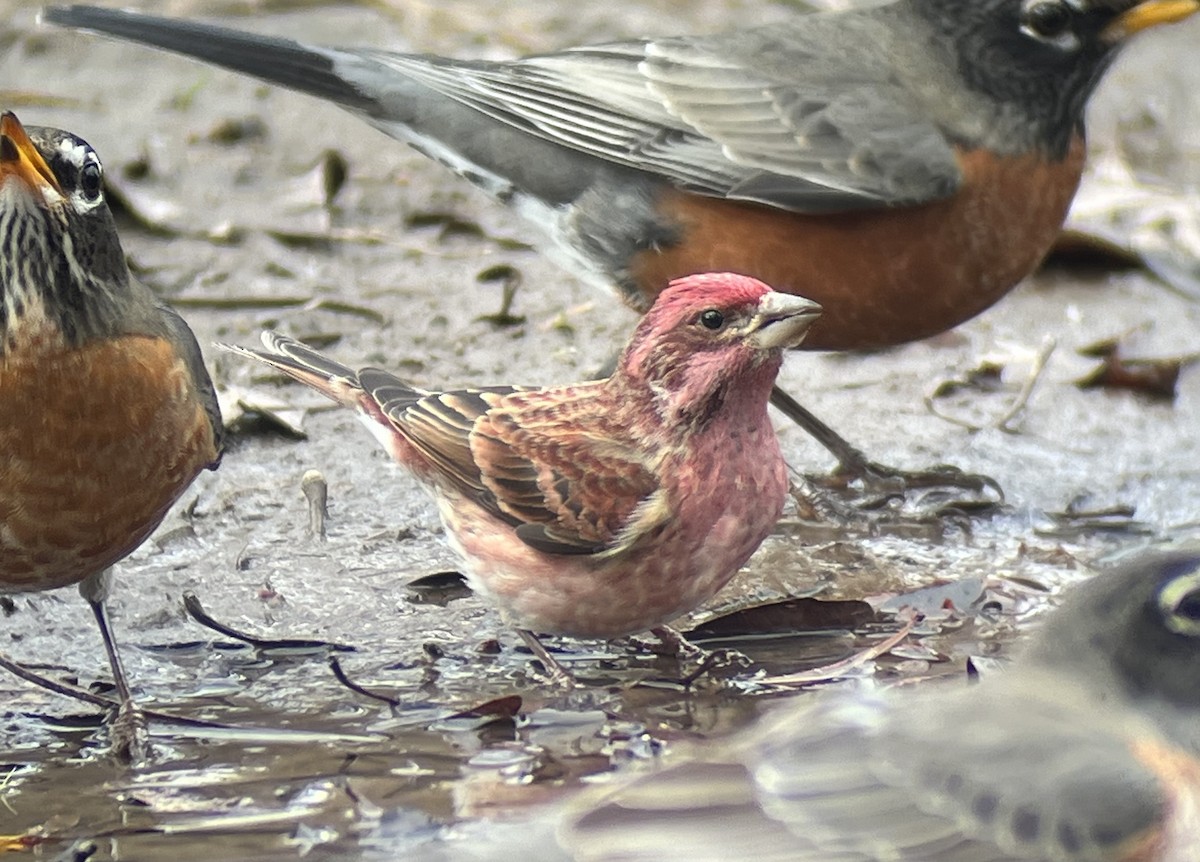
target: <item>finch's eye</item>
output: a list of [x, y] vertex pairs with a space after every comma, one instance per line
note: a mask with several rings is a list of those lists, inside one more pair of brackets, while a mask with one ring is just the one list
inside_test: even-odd
[[726, 324], [725, 316], [718, 309], [709, 309], [704, 311], [700, 314], [698, 319], [702, 326], [712, 331], [719, 331]]
[[100, 165], [95, 162], [88, 162], [81, 168], [79, 184], [80, 191], [85, 200], [93, 202], [100, 198], [103, 184], [102, 179], [102, 171]]

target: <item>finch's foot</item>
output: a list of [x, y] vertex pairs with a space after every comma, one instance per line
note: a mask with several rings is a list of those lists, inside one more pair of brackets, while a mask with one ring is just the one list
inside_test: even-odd
[[580, 685], [571, 672], [558, 662], [535, 634], [529, 630], [517, 629], [518, 634], [541, 663], [544, 669], [538, 676], [545, 684], [570, 689]]
[[633, 642], [639, 646], [650, 649], [659, 654], [675, 657], [682, 662], [691, 662], [703, 660], [709, 654], [704, 649], [692, 643], [679, 630], [667, 625], [662, 625], [649, 630], [659, 641], [658, 645], [649, 644], [638, 639]]
[[[707, 650], [689, 641], [682, 633], [670, 626], [663, 625], [651, 629], [651, 633], [660, 641], [658, 653], [676, 657], [679, 661], [682, 675], [680, 681], [685, 685], [689, 685], [702, 676], [714, 671], [730, 667], [744, 668], [753, 663], [749, 657], [737, 650], [722, 648], [715, 650]], [[634, 642], [650, 648], [655, 646], [634, 640]]]

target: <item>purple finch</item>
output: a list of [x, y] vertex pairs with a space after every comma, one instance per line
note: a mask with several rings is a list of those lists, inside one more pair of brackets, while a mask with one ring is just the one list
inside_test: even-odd
[[781, 514], [788, 485], [786, 467], [767, 411], [768, 399], [786, 348], [797, 345], [820, 313], [817, 303], [775, 291], [751, 277], [707, 273], [673, 281], [641, 321], [609, 379], [542, 389], [500, 386], [442, 392], [423, 391], [374, 367], [353, 371], [298, 342], [275, 333], [263, 333], [266, 351], [230, 348], [264, 362], [353, 409], [394, 458], [434, 492], [449, 540], [465, 561], [467, 580], [530, 640], [529, 631], [607, 639], [653, 629], [707, 601], [722, 588], [764, 540]]

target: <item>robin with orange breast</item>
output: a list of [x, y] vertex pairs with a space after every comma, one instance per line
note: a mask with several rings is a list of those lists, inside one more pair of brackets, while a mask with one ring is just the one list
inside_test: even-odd
[[142, 544], [197, 475], [218, 465], [223, 431], [215, 394], [195, 339], [185, 322], [131, 276], [104, 195], [101, 163], [92, 147], [71, 133], [51, 128], [23, 128], [13, 113], [0, 116], [0, 594], [47, 590], [76, 584], [93, 609], [108, 655], [122, 708], [113, 732], [115, 750], [138, 759], [143, 752], [135, 709], [105, 611], [111, 567]]
[[[507, 62], [466, 61], [377, 50], [316, 47], [209, 25], [85, 6], [49, 7], [45, 22], [97, 31], [185, 54], [333, 101], [440, 162], [541, 225], [578, 274], [617, 288], [630, 305], [644, 311], [672, 279], [705, 270], [741, 273], [820, 302], [825, 311], [803, 348], [827, 350], [873, 349], [931, 336], [968, 320], [993, 304], [1039, 264], [1059, 232], [1080, 178], [1084, 159], [1083, 110], [1099, 79], [1127, 37], [1156, 25], [1181, 20], [1200, 10], [1199, 0], [902, 0], [871, 8], [797, 15], [789, 21], [710, 36], [645, 39], [574, 49]], [[847, 473], [885, 473], [777, 388], [773, 400], [835, 453]]]

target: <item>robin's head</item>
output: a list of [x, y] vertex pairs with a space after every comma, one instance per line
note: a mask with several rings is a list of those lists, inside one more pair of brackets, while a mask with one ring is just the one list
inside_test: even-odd
[[1200, 10], [1200, 0], [912, 0], [913, 5], [957, 52], [959, 72], [975, 92], [1000, 103], [1021, 106], [1022, 121], [1046, 125], [1042, 137], [1052, 134], [1054, 148], [1062, 151], [1081, 121], [1086, 101], [1118, 48], [1132, 35], [1155, 26], [1179, 21]]
[[44, 127], [23, 127], [12, 112], [0, 114], [0, 337], [0, 354], [22, 339], [36, 335], [43, 338], [61, 335], [70, 344], [103, 331], [127, 291], [129, 275], [114, 224], [105, 200], [101, 162], [90, 145], [68, 132]]
[[621, 359], [620, 371], [629, 381], [648, 387], [655, 393], [661, 414], [675, 422], [687, 417], [700, 418], [717, 405], [727, 386], [748, 386], [744, 376], [770, 364], [765, 385], [772, 383], [785, 349], [799, 344], [822, 310], [818, 304], [802, 297], [777, 292], [754, 278], [726, 273], [705, 273], [675, 280], [663, 291], [642, 320]]
[[1186, 712], [1200, 709], [1200, 545], [1183, 550], [1142, 554], [1076, 588], [1060, 609], [1030, 643], [1024, 660], [1057, 667], [1071, 673], [1095, 678], [1120, 694]]

